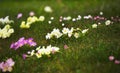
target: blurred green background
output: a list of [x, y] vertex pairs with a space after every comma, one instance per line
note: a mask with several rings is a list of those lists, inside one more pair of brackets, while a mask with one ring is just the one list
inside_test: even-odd
[[[97, 16], [101, 10], [104, 14], [102, 15], [108, 19], [112, 16], [119, 16], [120, 14], [120, 0], [0, 0], [0, 18], [7, 16], [9, 16], [14, 22], [14, 23], [10, 25], [15, 29], [15, 33], [10, 37], [6, 39], [0, 39], [0, 62], [5, 60], [10, 57], [14, 59], [16, 63], [12, 73], [120, 73], [120, 65], [117, 65], [113, 63], [115, 62], [110, 62], [108, 58], [111, 55], [115, 56], [115, 58], [119, 60], [120, 58], [120, 23], [116, 22], [112, 25], [108, 26], [102, 25], [96, 29], [91, 29], [87, 35], [85, 37], [78, 39], [70, 38], [72, 39], [56, 39], [47, 41], [44, 36], [49, 32], [51, 32], [53, 28], [58, 28], [62, 29], [61, 23], [59, 21], [59, 17], [62, 16], [66, 16], [77, 17], [77, 15], [82, 15], [80, 16], [88, 15]], [[24, 37], [23, 36], [26, 38], [33, 37], [37, 44], [42, 46], [44, 45], [46, 46], [50, 44], [56, 46], [60, 47], [60, 49], [61, 53], [57, 53], [49, 58], [45, 57], [38, 59], [36, 57], [32, 57], [25, 60], [22, 59], [22, 54], [25, 53], [30, 50], [34, 49], [34, 47], [30, 47], [26, 46], [22, 47], [16, 51], [9, 48], [11, 43], [17, 41], [20, 37]], [[45, 21], [43, 22], [37, 22], [32, 25], [30, 29], [20, 29], [19, 27], [21, 23], [21, 21], [26, 20], [29, 15], [30, 10], [35, 12], [35, 16], [39, 17], [41, 15], [45, 16]], [[68, 27], [78, 27], [83, 29], [86, 28], [90, 28], [92, 24], [97, 22], [87, 20], [80, 20], [82, 21], [74, 22], [65, 22], [67, 28]], [[43, 10], [45, 6], [49, 6], [53, 9], [53, 13], [47, 13]], [[49, 21], [51, 16], [55, 17], [55, 19], [51, 25], [48, 24], [48, 20]], [[16, 19], [18, 13], [23, 13], [23, 17], [20, 19]], [[66, 44], [70, 47], [66, 51], [63, 47], [65, 43]]]

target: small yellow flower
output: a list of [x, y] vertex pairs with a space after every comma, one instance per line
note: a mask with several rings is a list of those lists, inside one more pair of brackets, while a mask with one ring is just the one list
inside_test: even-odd
[[38, 57], [36, 58], [41, 58], [43, 56], [39, 53], [34, 54]]

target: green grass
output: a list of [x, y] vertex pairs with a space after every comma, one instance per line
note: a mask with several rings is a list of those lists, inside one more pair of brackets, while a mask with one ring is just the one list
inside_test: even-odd
[[[47, 0], [43, 0], [19, 1], [12, 0], [8, 1], [0, 1], [0, 18], [9, 15], [11, 20], [12, 18], [15, 22], [16, 23], [10, 25], [15, 29], [15, 33], [10, 37], [6, 39], [0, 39], [0, 62], [6, 60], [6, 59], [11, 57], [16, 63], [15, 65], [12, 73], [120, 73], [120, 65], [117, 65], [112, 62], [110, 62], [108, 58], [110, 55], [114, 55], [117, 59], [120, 59], [120, 36], [120, 23], [113, 23], [115, 24], [109, 26], [101, 25], [96, 29], [90, 29], [90, 30], [85, 37], [77, 39], [72, 38], [70, 39], [58, 39], [47, 41], [46, 42], [45, 35], [49, 32], [51, 32], [53, 28], [58, 28], [62, 29], [61, 23], [57, 21], [61, 15], [64, 16], [68, 16], [77, 17], [78, 14], [83, 15], [81, 16], [90, 14], [96, 16], [94, 15], [98, 15], [100, 11], [103, 11], [105, 17], [109, 18], [108, 19], [112, 16], [116, 16], [120, 14], [119, 5], [120, 1], [118, 0], [113, 1], [111, 0], [86, 0], [72, 1], [74, 0], [68, 1], [69, 0], [64, 1], [60, 0], [53, 0], [49, 1]], [[27, 52], [27, 51], [32, 49], [35, 47], [29, 48], [31, 47], [22, 47], [16, 51], [12, 50], [9, 48], [11, 43], [17, 41], [20, 37], [24, 37], [23, 36], [26, 38], [33, 37], [37, 44], [42, 46], [44, 45], [46, 46], [50, 44], [59, 47], [61, 52], [51, 56], [50, 58], [48, 57], [43, 57], [39, 59], [35, 58], [37, 57], [32, 57], [25, 60], [22, 59], [22, 54]], [[36, 14], [36, 16], [44, 15], [46, 19], [45, 20], [44, 22], [37, 22], [33, 24], [32, 25], [30, 29], [20, 29], [19, 26], [22, 20], [26, 20], [26, 19], [29, 15], [29, 11], [34, 11]], [[64, 22], [67, 23], [66, 27], [78, 27], [84, 29], [84, 28], [88, 28], [95, 22], [87, 20], [81, 20], [83, 21], [73, 22]], [[45, 13], [44, 11], [44, 7], [48, 5], [51, 6], [54, 11], [52, 12], [54, 13]], [[16, 19], [16, 17], [19, 12], [23, 12], [23, 16], [20, 20]], [[48, 21], [52, 15], [55, 19], [52, 24], [48, 24]], [[66, 44], [70, 47], [69, 48], [65, 50], [63, 47], [65, 43]]]

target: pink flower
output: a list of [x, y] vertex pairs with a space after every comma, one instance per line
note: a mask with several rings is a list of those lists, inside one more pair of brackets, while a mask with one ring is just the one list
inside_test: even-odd
[[4, 62], [1, 62], [0, 65], [0, 69], [3, 69]]
[[11, 59], [13, 58], [10, 58], [6, 60], [6, 63], [10, 66], [14, 66], [15, 62]]
[[109, 60], [112, 61], [114, 60], [114, 56], [109, 56]]
[[115, 63], [116, 64], [120, 64], [120, 61], [119, 60], [115, 60], [114, 64]]
[[23, 59], [26, 59], [27, 55], [25, 54], [22, 55]]
[[29, 14], [30, 16], [34, 16], [35, 14], [32, 10]]
[[20, 13], [17, 15], [17, 19], [21, 18], [22, 17], [22, 13]]
[[55, 49], [53, 47], [52, 49], [52, 54], [56, 53], [55, 52]]
[[15, 63], [12, 59], [13, 58], [9, 58], [9, 59], [5, 61], [7, 62], [1, 62], [0, 64], [0, 68], [3, 72], [7, 72], [7, 71], [11, 72], [13, 70], [12, 66], [13, 67]]
[[66, 45], [64, 45], [64, 49], [68, 49], [68, 46]]

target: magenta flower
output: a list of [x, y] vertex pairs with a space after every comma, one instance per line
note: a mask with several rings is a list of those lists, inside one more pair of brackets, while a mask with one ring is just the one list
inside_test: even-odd
[[14, 42], [16, 43], [12, 43], [10, 47], [11, 48], [12, 48], [16, 50], [19, 48], [18, 43], [19, 42]]
[[34, 16], [35, 14], [32, 10], [29, 14], [30, 16]]
[[11, 44], [10, 48], [12, 48], [16, 50], [21, 47], [27, 44], [28, 45], [32, 46], [36, 46], [37, 45], [36, 42], [33, 41], [33, 38], [30, 38], [26, 39], [23, 37], [21, 38], [16, 42]]
[[36, 46], [37, 45], [36, 42], [33, 41], [33, 38], [30, 38], [25, 41], [27, 41], [27, 45], [28, 44], [31, 46]]
[[22, 42], [26, 39], [23, 37], [19, 39], [18, 42]]
[[114, 60], [114, 56], [109, 56], [109, 60], [112, 61]]
[[17, 19], [21, 18], [22, 17], [22, 13], [20, 13], [17, 15]]
[[114, 64], [115, 63], [116, 64], [120, 64], [120, 61], [119, 60], [115, 60]]
[[36, 46], [37, 45], [36, 42], [30, 42], [29, 45], [32, 46]]

